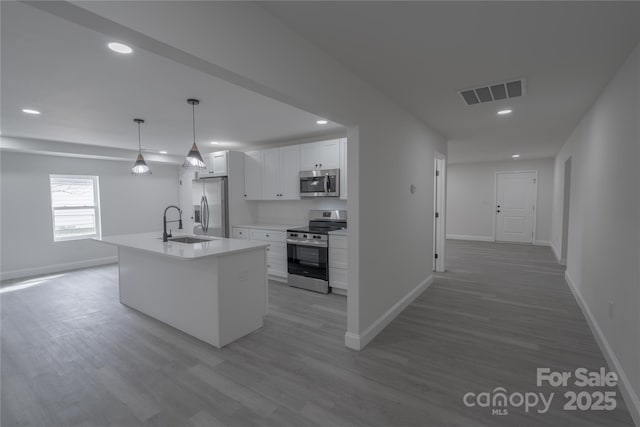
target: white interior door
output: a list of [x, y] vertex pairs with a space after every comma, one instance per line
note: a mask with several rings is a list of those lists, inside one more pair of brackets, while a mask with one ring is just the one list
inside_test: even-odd
[[537, 186], [537, 172], [498, 172], [496, 176], [496, 241], [524, 243], [534, 243], [535, 233], [535, 218]]

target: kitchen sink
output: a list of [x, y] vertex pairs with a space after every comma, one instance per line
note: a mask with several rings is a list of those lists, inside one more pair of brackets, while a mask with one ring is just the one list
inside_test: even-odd
[[184, 236], [182, 237], [169, 238], [168, 241], [173, 242], [189, 244], [192, 244], [206, 242], [216, 239], [207, 239], [194, 237]]

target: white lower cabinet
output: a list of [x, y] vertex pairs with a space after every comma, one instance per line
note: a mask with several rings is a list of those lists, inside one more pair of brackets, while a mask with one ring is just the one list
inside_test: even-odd
[[249, 229], [243, 228], [234, 227], [232, 231], [232, 237], [238, 239], [246, 239], [246, 240], [250, 239]]
[[287, 266], [286, 232], [263, 229], [251, 229], [240, 227], [233, 227], [232, 234], [233, 238], [246, 239], [268, 242], [271, 245], [266, 249], [267, 257], [267, 271], [270, 279], [283, 282], [287, 282], [288, 269]]
[[348, 289], [348, 284], [347, 275], [348, 271], [347, 252], [347, 236], [337, 236], [329, 234], [329, 285], [332, 289], [332, 291], [337, 293], [346, 294]]

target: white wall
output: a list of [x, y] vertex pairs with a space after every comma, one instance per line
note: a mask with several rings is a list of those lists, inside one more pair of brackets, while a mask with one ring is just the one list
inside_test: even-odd
[[[347, 346], [361, 348], [423, 288], [430, 276], [433, 256], [432, 223], [433, 191], [433, 159], [435, 150], [446, 153], [446, 140], [349, 71], [330, 56], [296, 34], [254, 2], [191, 2], [187, 8], [178, 2], [82, 2], [81, 7], [99, 14], [99, 18], [92, 17], [68, 4], [52, 7], [44, 2], [38, 5], [112, 36], [127, 40], [136, 46], [159, 54], [346, 126], [348, 141], [349, 282]], [[412, 183], [419, 189], [414, 195], [409, 192]], [[107, 18], [119, 25], [110, 25], [101, 18]]]
[[49, 174], [99, 175], [102, 235], [156, 231], [162, 231], [162, 213], [165, 206], [178, 203], [178, 166], [151, 164], [152, 176], [134, 176], [130, 173], [133, 160], [129, 163], [120, 161], [82, 159], [7, 152], [1, 152], [0, 199], [1, 269], [3, 279], [75, 268], [107, 261], [115, 262], [116, 248], [89, 240], [53, 242], [53, 228], [50, 201]]
[[[640, 272], [638, 268], [640, 256], [640, 196], [639, 192], [640, 172], [640, 44], [607, 86], [567, 141], [556, 158], [552, 240], [558, 254], [562, 249], [564, 163], [571, 156], [571, 183], [567, 267], [566, 275], [593, 326], [597, 336], [614, 364], [613, 368], [624, 374], [633, 393], [627, 395], [626, 401], [635, 416], [636, 423], [640, 424], [640, 403], [637, 399], [640, 392]], [[609, 303], [613, 304], [612, 317], [609, 313]]]
[[323, 209], [334, 210], [347, 210], [347, 202], [344, 200], [337, 200], [320, 198], [318, 199], [309, 199], [285, 201], [254, 201], [249, 203], [254, 204], [257, 212], [257, 217], [256, 222], [260, 224], [265, 224], [306, 225], [308, 222], [310, 210], [319, 210]]
[[447, 201], [446, 222], [448, 238], [459, 238], [494, 241], [495, 201], [495, 173], [499, 171], [538, 170], [538, 190], [536, 224], [536, 238], [537, 244], [549, 245], [551, 238], [551, 233], [554, 177], [554, 158], [546, 159], [519, 160], [492, 162], [452, 164], [448, 165], [447, 180]]

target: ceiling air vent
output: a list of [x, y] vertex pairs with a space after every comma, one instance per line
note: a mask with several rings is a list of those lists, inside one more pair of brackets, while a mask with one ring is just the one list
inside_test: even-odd
[[459, 91], [466, 105], [472, 105], [523, 96], [526, 92], [525, 79], [517, 79], [498, 83], [485, 85], [477, 88], [463, 90]]

